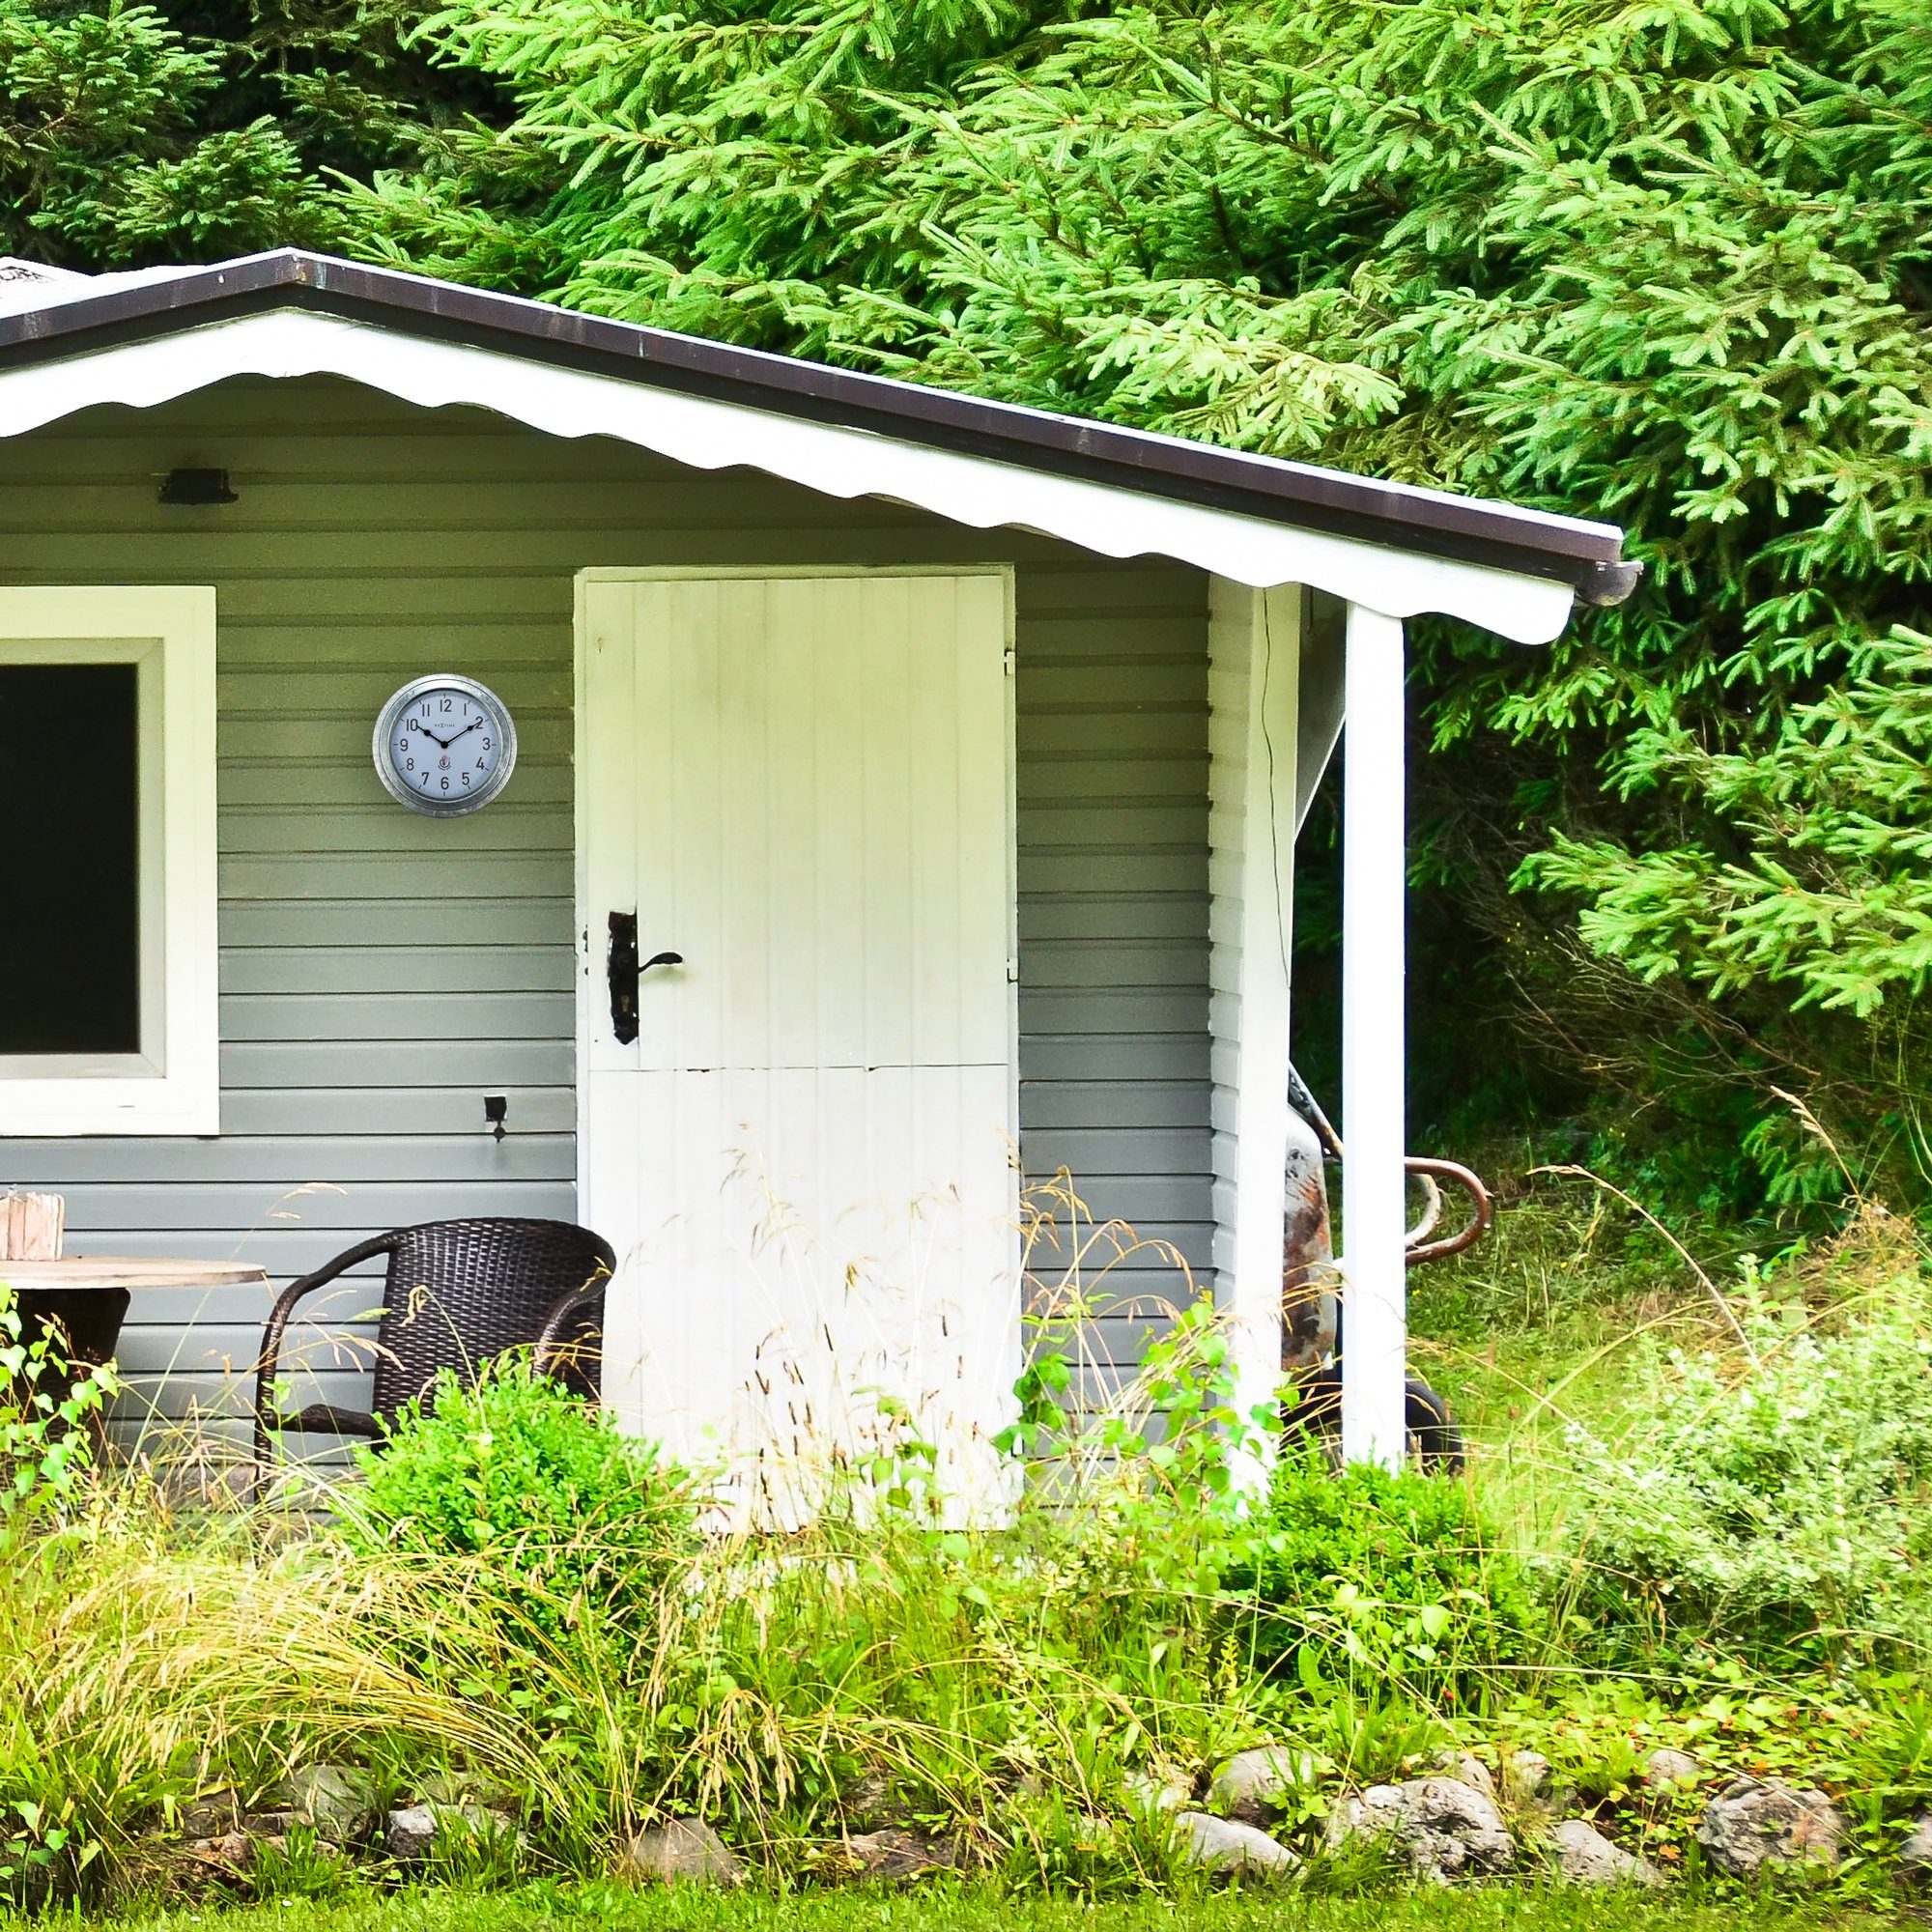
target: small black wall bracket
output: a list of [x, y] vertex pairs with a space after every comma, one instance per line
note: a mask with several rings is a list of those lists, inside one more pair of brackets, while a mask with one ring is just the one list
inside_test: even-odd
[[168, 471], [160, 486], [157, 498], [162, 504], [199, 506], [228, 504], [239, 500], [237, 493], [231, 488], [227, 471], [223, 469], [208, 468], [179, 468]]

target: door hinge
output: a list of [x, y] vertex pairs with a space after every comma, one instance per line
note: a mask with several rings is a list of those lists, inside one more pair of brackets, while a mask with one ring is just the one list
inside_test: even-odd
[[1004, 674], [1009, 677], [1012, 677], [1016, 670], [1016, 652], [1014, 648], [1009, 647], [1004, 652], [1003, 660], [1004, 664]]
[[1020, 976], [1019, 963], [1016, 957], [1008, 957], [1006, 975], [1008, 983], [1012, 984], [1018, 983]]

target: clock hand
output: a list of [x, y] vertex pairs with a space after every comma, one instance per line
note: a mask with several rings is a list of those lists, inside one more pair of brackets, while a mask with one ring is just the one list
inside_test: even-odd
[[486, 718], [479, 717], [469, 725], [455, 733], [450, 739], [443, 741], [438, 741], [446, 749], [456, 742], [464, 735], [487, 722]]

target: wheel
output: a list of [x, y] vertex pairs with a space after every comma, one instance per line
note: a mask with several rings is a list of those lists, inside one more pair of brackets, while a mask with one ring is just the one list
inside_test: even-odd
[[[1408, 1376], [1405, 1386], [1405, 1423], [1410, 1456], [1424, 1472], [1460, 1475], [1466, 1466], [1466, 1443], [1445, 1402], [1423, 1378]], [[1299, 1381], [1299, 1400], [1287, 1416], [1283, 1435], [1283, 1447], [1293, 1452], [1311, 1438], [1321, 1443], [1332, 1459], [1339, 1451], [1341, 1396], [1341, 1367], [1339, 1359], [1311, 1371]]]
[[1406, 1378], [1405, 1422], [1412, 1453], [1423, 1470], [1458, 1476], [1466, 1465], [1466, 1444], [1445, 1403], [1422, 1378], [1410, 1376]]

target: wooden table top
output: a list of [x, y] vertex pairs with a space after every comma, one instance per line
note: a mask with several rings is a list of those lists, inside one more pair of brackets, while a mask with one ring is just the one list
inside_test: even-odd
[[58, 1260], [0, 1260], [0, 1283], [18, 1291], [47, 1290], [197, 1289], [266, 1284], [268, 1277], [264, 1267], [249, 1263], [97, 1256], [68, 1256]]

